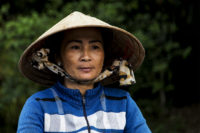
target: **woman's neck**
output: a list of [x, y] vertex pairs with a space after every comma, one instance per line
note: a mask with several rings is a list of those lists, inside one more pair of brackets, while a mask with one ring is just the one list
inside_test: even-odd
[[82, 84], [77, 83], [72, 81], [70, 81], [67, 79], [65, 79], [64, 82], [64, 86], [71, 89], [79, 89], [81, 94], [84, 96], [86, 91], [86, 90], [91, 89], [94, 87], [94, 83]]

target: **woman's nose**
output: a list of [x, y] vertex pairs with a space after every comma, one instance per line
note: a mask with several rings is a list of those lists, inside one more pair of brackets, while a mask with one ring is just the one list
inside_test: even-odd
[[82, 49], [82, 52], [81, 61], [91, 61], [90, 52], [88, 48], [86, 47]]

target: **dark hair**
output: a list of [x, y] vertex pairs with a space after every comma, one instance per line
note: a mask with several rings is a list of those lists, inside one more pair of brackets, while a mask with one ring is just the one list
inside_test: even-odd
[[113, 33], [110, 29], [100, 28], [99, 28], [103, 39], [103, 43], [105, 44], [103, 44], [105, 56], [104, 61], [104, 66], [103, 70], [104, 69], [108, 66], [111, 66], [111, 62], [112, 63], [114, 59], [112, 53], [112, 46], [111, 48], [113, 39]]
[[46, 46], [45, 47], [50, 49], [50, 53], [48, 57], [49, 57], [49, 61], [50, 61], [57, 64], [56, 60], [60, 55], [60, 47], [62, 42], [64, 38], [64, 32], [62, 31], [63, 32], [59, 32], [50, 36], [49, 36], [45, 42]]

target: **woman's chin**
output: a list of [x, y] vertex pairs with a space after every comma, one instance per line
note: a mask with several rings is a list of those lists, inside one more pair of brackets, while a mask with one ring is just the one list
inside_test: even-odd
[[88, 81], [91, 81], [95, 79], [96, 78], [84, 78], [82, 79], [77, 79], [80, 81], [86, 81], [84, 82]]
[[81, 77], [77, 78], [78, 81], [85, 82], [93, 81], [96, 77], [82, 77], [80, 78]]

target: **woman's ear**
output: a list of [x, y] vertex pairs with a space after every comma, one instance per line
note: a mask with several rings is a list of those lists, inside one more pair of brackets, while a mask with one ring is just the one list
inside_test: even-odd
[[61, 67], [62, 65], [61, 61], [57, 61], [57, 65]]
[[55, 60], [57, 65], [61, 67], [62, 65], [62, 63], [61, 58], [56, 55], [55, 56]]
[[62, 67], [63, 66], [61, 60], [57, 60], [56, 63], [58, 66]]

